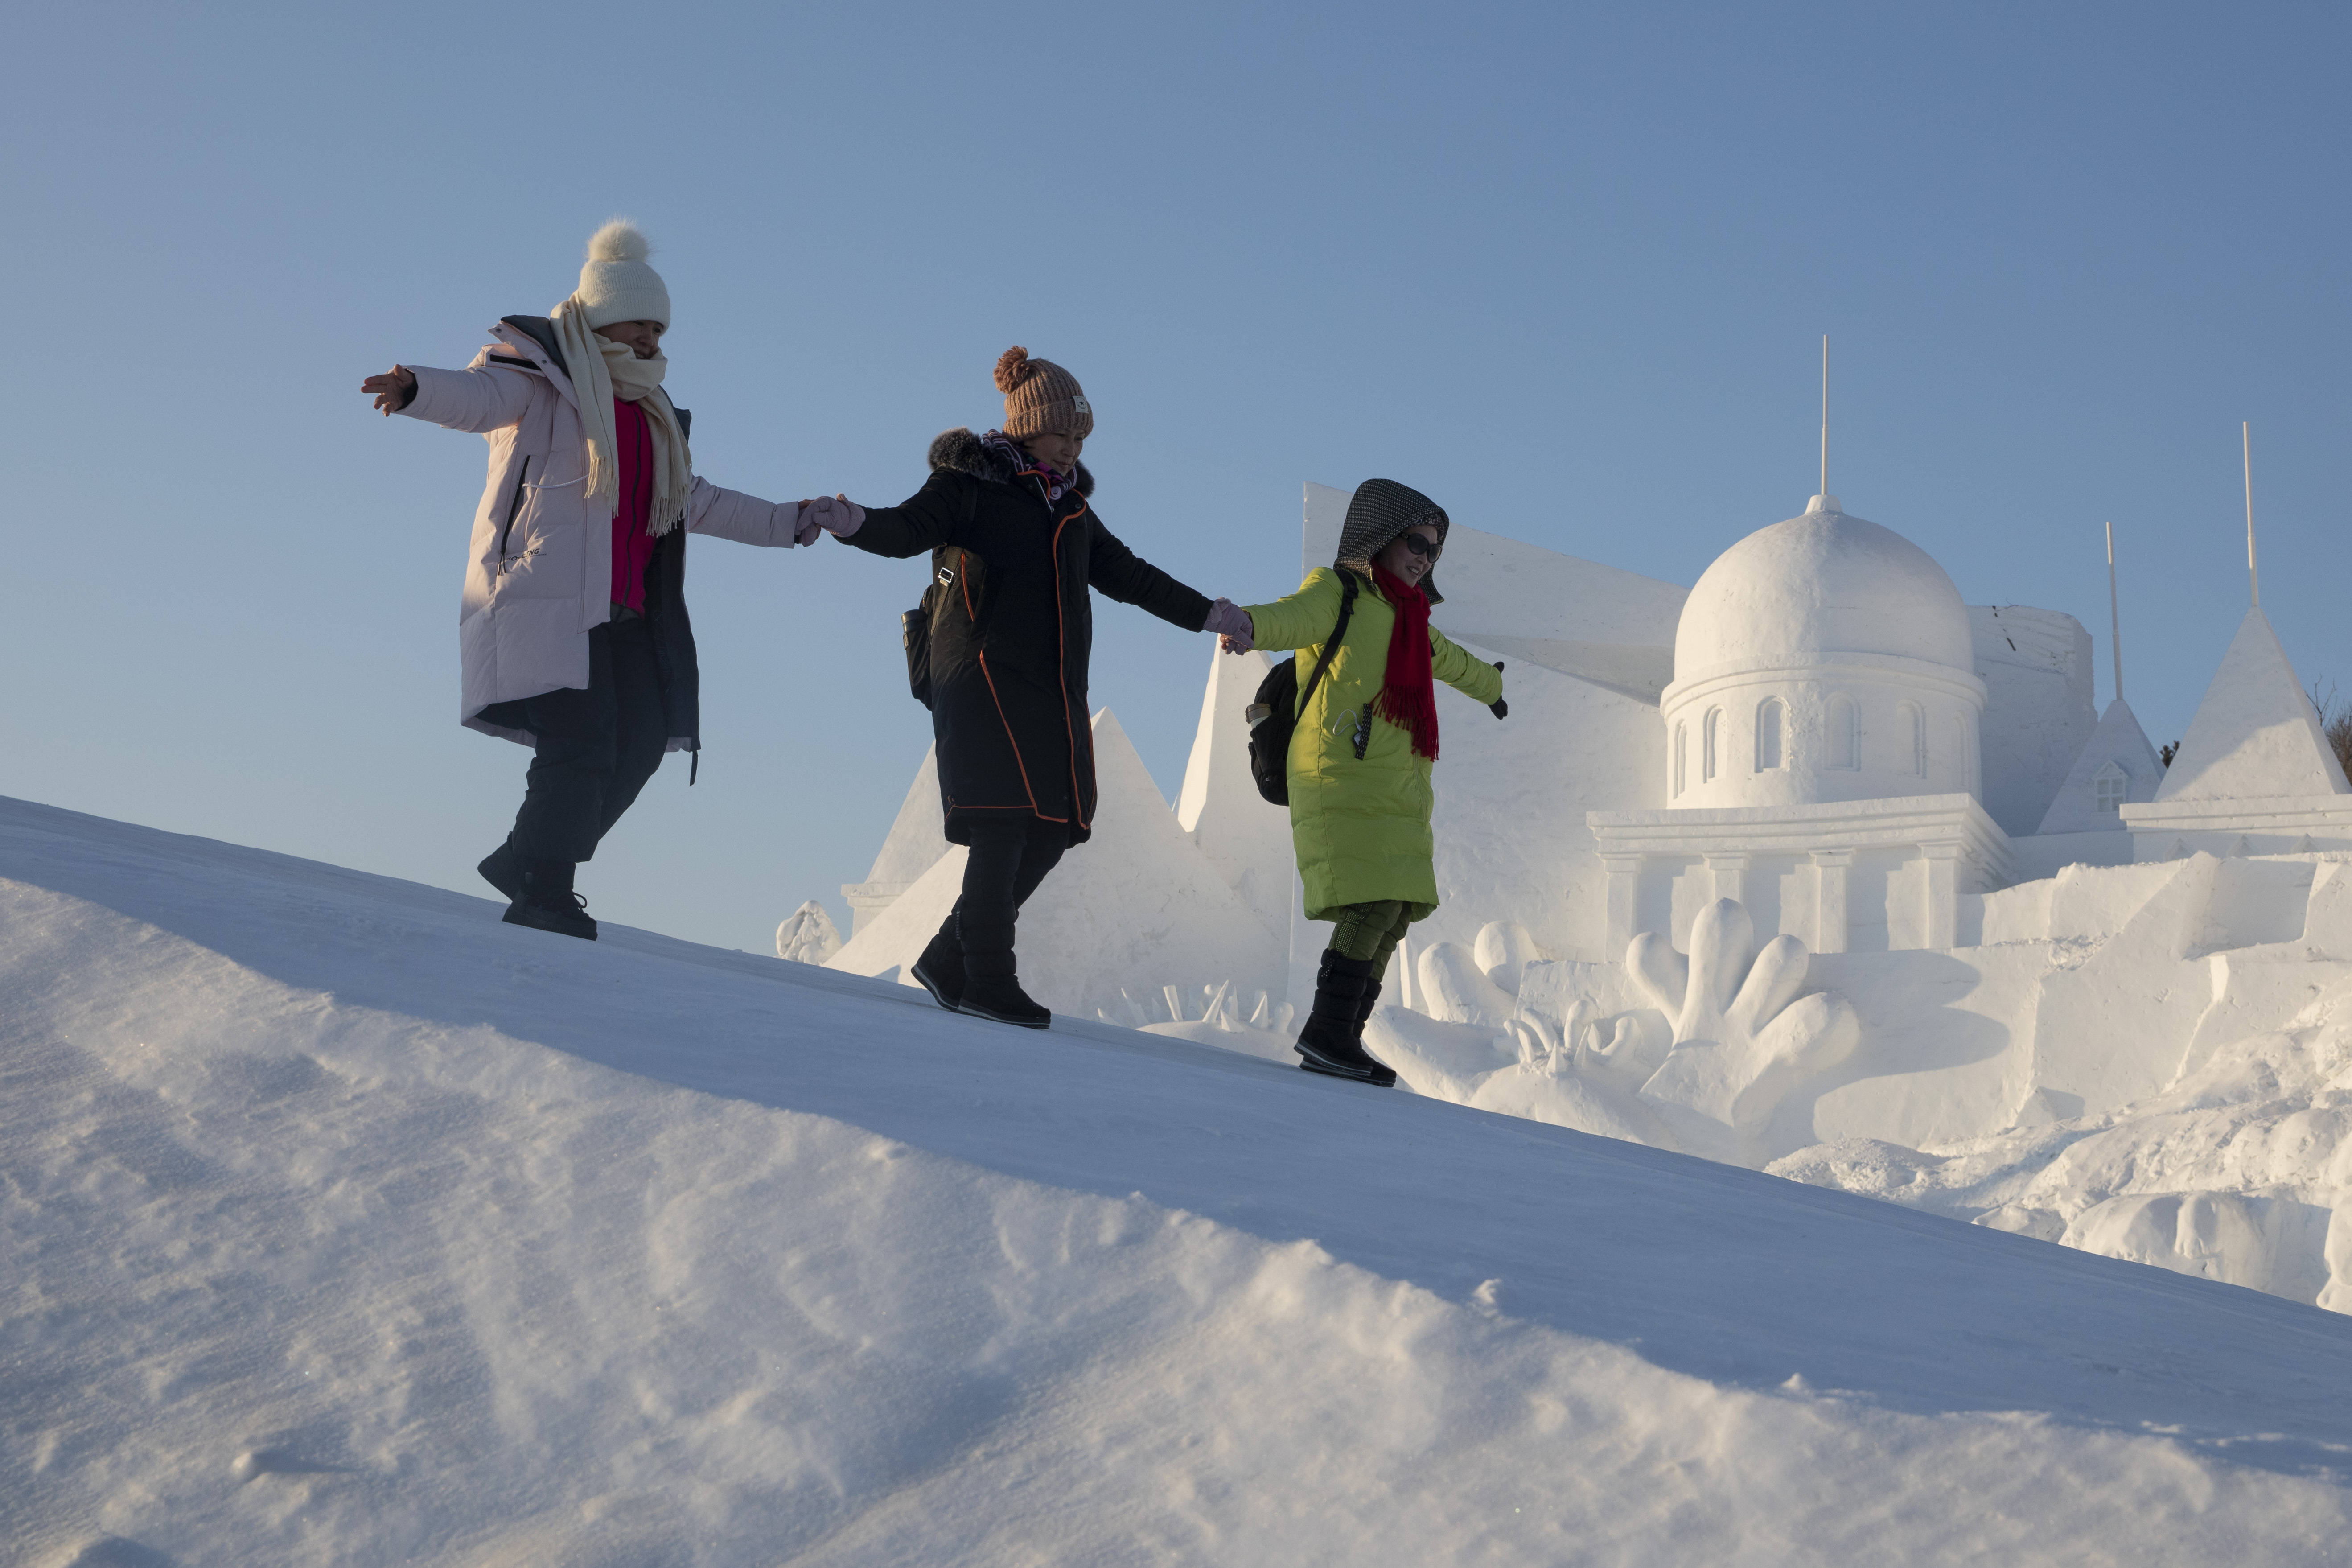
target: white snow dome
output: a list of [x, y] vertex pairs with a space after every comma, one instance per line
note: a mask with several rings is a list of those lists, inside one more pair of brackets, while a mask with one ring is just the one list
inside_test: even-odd
[[1661, 697], [1669, 742], [1669, 805], [1679, 807], [1768, 806], [1979, 790], [1977, 733], [1986, 689], [1975, 674], [1969, 616], [1949, 575], [1926, 552], [1886, 527], [1844, 513], [1836, 496], [1814, 496], [1804, 513], [1758, 531], [1730, 547], [1700, 576], [1676, 626], [1674, 682]]
[[1732, 665], [1811, 665], [1822, 653], [1877, 655], [1913, 658], [1965, 671], [1972, 667], [1972, 640], [1962, 598], [1948, 575], [1926, 552], [1886, 527], [1843, 513], [1835, 496], [1816, 496], [1803, 514], [1757, 531], [1723, 552], [1703, 574], [1688, 597], [1677, 627], [1674, 666], [1677, 684]]

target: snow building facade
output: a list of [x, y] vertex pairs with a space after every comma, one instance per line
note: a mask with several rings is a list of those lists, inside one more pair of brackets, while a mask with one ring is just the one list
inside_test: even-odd
[[1683, 609], [1675, 641], [1675, 680], [1660, 696], [1666, 762], [1662, 808], [1591, 812], [1605, 872], [1603, 952], [1618, 952], [1641, 930], [1687, 931], [1698, 910], [1717, 898], [1743, 903], [1762, 939], [1794, 933], [1818, 953], [1954, 946], [1961, 899], [2007, 883], [2014, 869], [2006, 835], [1986, 810], [1982, 742], [1990, 688], [1977, 673], [1970, 616], [1949, 576], [1924, 552], [1889, 529], [1845, 513], [1835, 496], [1814, 496], [1805, 512], [1745, 537], [1706, 569]]

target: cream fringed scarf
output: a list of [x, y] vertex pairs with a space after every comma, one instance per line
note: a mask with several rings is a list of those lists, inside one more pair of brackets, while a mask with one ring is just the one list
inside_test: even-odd
[[627, 346], [598, 335], [588, 324], [586, 310], [576, 294], [556, 309], [552, 318], [567, 369], [572, 376], [588, 446], [587, 496], [618, 506], [617, 440], [612, 405], [614, 397], [639, 404], [647, 418], [655, 455], [654, 498], [649, 518], [649, 531], [656, 536], [667, 533], [683, 518], [692, 484], [691, 458], [685, 433], [661, 384], [667, 369], [666, 355], [639, 360]]

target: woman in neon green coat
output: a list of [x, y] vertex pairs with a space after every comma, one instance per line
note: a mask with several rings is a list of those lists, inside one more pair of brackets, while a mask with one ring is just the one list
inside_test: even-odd
[[1503, 716], [1501, 666], [1476, 658], [1428, 625], [1430, 605], [1443, 601], [1430, 578], [1451, 524], [1444, 510], [1426, 497], [1395, 481], [1374, 479], [1359, 487], [1350, 500], [1335, 566], [1311, 572], [1297, 593], [1273, 604], [1245, 606], [1256, 647], [1299, 650], [1297, 668], [1303, 690], [1337, 626], [1350, 578], [1355, 587], [1347, 626], [1328, 670], [1305, 700], [1287, 757], [1290, 811], [1307, 919], [1334, 921], [1335, 933], [1318, 969], [1315, 1003], [1296, 1047], [1306, 1069], [1386, 1086], [1396, 1075], [1362, 1050], [1361, 1033], [1381, 989], [1380, 978], [1405, 929], [1434, 910], [1432, 772], [1439, 749], [1433, 682], [1440, 679]]

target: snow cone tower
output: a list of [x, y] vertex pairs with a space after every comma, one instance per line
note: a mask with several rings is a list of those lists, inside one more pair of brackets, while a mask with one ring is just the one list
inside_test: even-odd
[[1691, 592], [1676, 627], [1674, 679], [1659, 699], [1665, 736], [1664, 810], [1591, 813], [1608, 881], [1607, 938], [1614, 947], [1642, 929], [1686, 932], [1699, 908], [1721, 897], [1748, 905], [1759, 940], [1787, 931], [1825, 952], [1953, 946], [1958, 898], [2010, 880], [2009, 839], [1982, 806], [1981, 731], [1988, 688], [1975, 671], [1970, 616], [1950, 578], [1927, 552], [1887, 528], [1844, 513], [1835, 495], [1814, 495], [1805, 512], [1750, 534], [1717, 559]]

